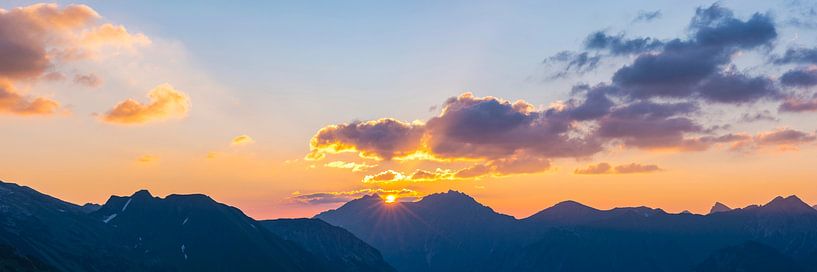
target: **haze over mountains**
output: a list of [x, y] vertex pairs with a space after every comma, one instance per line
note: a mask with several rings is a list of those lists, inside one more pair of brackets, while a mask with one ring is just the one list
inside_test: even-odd
[[765, 204], [733, 209], [717, 202], [708, 215], [674, 214], [647, 207], [631, 207], [600, 210], [572, 201], [564, 201], [521, 220], [498, 212], [457, 191], [429, 195], [416, 202], [387, 203], [377, 195], [368, 195], [307, 219], [254, 220], [235, 208], [219, 203], [204, 195], [170, 195], [164, 198], [154, 197], [147, 191], [139, 191], [130, 196], [113, 196], [103, 205], [78, 206], [40, 193], [30, 188], [9, 183], [0, 183], [0, 271], [568, 271], [817, 271], [817, 210], [794, 196], [776, 198]]

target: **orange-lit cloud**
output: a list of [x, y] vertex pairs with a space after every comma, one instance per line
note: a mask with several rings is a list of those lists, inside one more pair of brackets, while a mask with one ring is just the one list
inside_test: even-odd
[[732, 144], [731, 149], [737, 151], [751, 151], [771, 147], [783, 151], [788, 151], [797, 150], [799, 146], [817, 141], [817, 132], [805, 132], [788, 128], [779, 128], [777, 129], [758, 133], [753, 137], [749, 137]]
[[231, 145], [236, 146], [248, 145], [249, 144], [255, 143], [254, 139], [247, 135], [241, 135], [234, 137], [231, 142]]
[[643, 173], [647, 173], [661, 171], [664, 170], [656, 165], [647, 165], [636, 163], [632, 163], [628, 164], [620, 165], [614, 167], [608, 163], [603, 162], [593, 165], [589, 165], [584, 168], [574, 170], [575, 174], [591, 175], [600, 174], [622, 174]]
[[[143, 34], [129, 34], [124, 26], [117, 26], [110, 24], [99, 24], [100, 15], [87, 5], [70, 5], [62, 7], [56, 4], [34, 4], [29, 6], [13, 8], [8, 10], [0, 9], [0, 64], [0, 79], [2, 83], [0, 97], [0, 112], [18, 115], [47, 115], [55, 113], [59, 107], [59, 102], [49, 98], [21, 96], [12, 87], [21, 81], [31, 82], [39, 80], [54, 81], [65, 79], [65, 74], [60, 71], [67, 62], [92, 59], [102, 48], [111, 47], [132, 49], [150, 44], [150, 39]], [[73, 79], [76, 83], [96, 88], [103, 81], [94, 74], [79, 74]]]
[[170, 84], [162, 84], [151, 90], [148, 95], [150, 101], [145, 104], [133, 99], [128, 99], [119, 103], [112, 109], [103, 115], [101, 119], [106, 122], [118, 124], [141, 124], [156, 121], [160, 121], [175, 118], [185, 118], [191, 106], [190, 100], [187, 95], [175, 89]]
[[152, 163], [158, 161], [158, 157], [151, 155], [142, 155], [136, 159], [137, 162], [142, 163]]
[[18, 115], [51, 115], [56, 113], [60, 107], [60, 103], [50, 98], [42, 97], [30, 97], [19, 94], [10, 83], [0, 80], [0, 113]]
[[323, 165], [326, 167], [333, 168], [346, 169], [350, 169], [354, 172], [360, 172], [368, 170], [378, 166], [375, 164], [371, 164], [351, 162], [337, 161], [327, 163]]
[[84, 31], [80, 39], [82, 44], [90, 48], [97, 48], [106, 46], [123, 47], [121, 48], [134, 49], [135, 47], [151, 45], [151, 41], [148, 37], [141, 33], [133, 34], [129, 33], [125, 27], [121, 25], [103, 24], [103, 25]]
[[361, 189], [361, 190], [330, 192], [319, 192], [306, 194], [302, 194], [298, 192], [294, 193], [288, 199], [294, 203], [301, 204], [316, 204], [339, 203], [347, 202], [354, 199], [367, 195], [376, 194], [384, 194], [393, 195], [401, 199], [415, 199], [420, 196], [419, 192], [409, 189]]
[[0, 64], [0, 78], [13, 79], [36, 79], [55, 69], [63, 62], [87, 59], [93, 57], [99, 49], [108, 46], [131, 48], [150, 44], [150, 39], [143, 34], [129, 34], [124, 26], [117, 26], [109, 24], [98, 24], [99, 14], [91, 8], [85, 5], [69, 5], [62, 8], [56, 4], [35, 4], [28, 6], [4, 10], [0, 9], [0, 44], [5, 45], [0, 48], [0, 59], [4, 59]]

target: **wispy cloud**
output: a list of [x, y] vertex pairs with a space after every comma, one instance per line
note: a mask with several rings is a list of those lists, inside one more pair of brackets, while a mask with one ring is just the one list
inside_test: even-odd
[[648, 173], [662, 171], [664, 170], [656, 165], [648, 165], [636, 163], [625, 164], [616, 166], [613, 166], [608, 163], [602, 162], [603, 163], [593, 164], [589, 165], [583, 168], [575, 169], [574, 172], [576, 174], [587, 175], [610, 174], [625, 174], [644, 173]]

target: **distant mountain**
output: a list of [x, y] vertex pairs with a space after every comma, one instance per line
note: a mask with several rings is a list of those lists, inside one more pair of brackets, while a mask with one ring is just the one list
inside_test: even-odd
[[718, 251], [708, 258], [694, 270], [697, 272], [724, 272], [728, 271], [743, 272], [757, 272], [780, 271], [795, 272], [808, 270], [803, 267], [792, 259], [785, 256], [773, 248], [756, 242], [747, 242], [740, 245], [728, 247]]
[[316, 261], [314, 257], [298, 246], [273, 234], [256, 221], [246, 216], [238, 209], [219, 203], [204, 195], [170, 195], [165, 198], [154, 197], [147, 191], [141, 190], [128, 197], [112, 196], [101, 208], [90, 214], [104, 224], [115, 229], [119, 239], [127, 242], [133, 249], [138, 250], [138, 257], [150, 264], [162, 265], [172, 271], [305, 271], [328, 270], [324, 263]]
[[662, 210], [645, 207], [635, 207], [600, 210], [572, 201], [565, 201], [520, 220], [500, 214], [459, 192], [450, 191], [442, 194], [433, 194], [417, 202], [388, 204], [375, 194], [348, 202], [340, 208], [322, 213], [315, 217], [346, 229], [381, 251], [386, 259], [400, 271], [693, 271], [708, 259], [717, 260], [735, 249], [730, 247], [756, 240], [813, 272], [817, 269], [817, 254], [817, 210], [813, 209], [794, 196], [777, 198], [764, 205], [726, 211], [718, 207], [720, 211], [704, 215], [684, 213], [670, 214]]
[[315, 217], [331, 224], [345, 228], [369, 244], [380, 250], [386, 260], [400, 271], [452, 271], [476, 269], [477, 261], [487, 258], [495, 250], [504, 246], [505, 233], [514, 229], [515, 218], [497, 213], [490, 208], [480, 204], [471, 197], [455, 191], [430, 195], [417, 202], [395, 203], [386, 203], [377, 195], [370, 195], [349, 202], [337, 209], [320, 213]]
[[732, 210], [732, 209], [727, 206], [726, 205], [719, 202], [716, 202], [711, 208], [709, 212], [709, 214], [711, 214], [719, 212], [726, 212]]
[[107, 227], [96, 219], [82, 211], [81, 207], [40, 193], [28, 187], [8, 183], [0, 182], [0, 247], [4, 248], [1, 264], [33, 271], [47, 271], [51, 270], [64, 271], [134, 271], [147, 269], [139, 264], [139, 259], [131, 257], [132, 250], [118, 243], [114, 229]]
[[147, 191], [139, 191], [128, 197], [113, 196], [103, 205], [90, 205], [78, 206], [40, 193], [30, 188], [0, 181], [0, 271], [233, 271], [393, 271], [382, 259], [378, 251], [341, 229], [316, 220], [296, 221], [272, 225], [286, 226], [287, 239], [281, 238], [259, 222], [248, 217], [236, 208], [219, 203], [204, 195], [171, 195], [165, 198], [154, 197]]
[[259, 221], [263, 226], [283, 239], [294, 242], [315, 256], [323, 258], [326, 263], [333, 264], [333, 271], [354, 272], [376, 271], [389, 272], [396, 271], [383, 258], [379, 251], [356, 237], [351, 233], [339, 227], [333, 226], [319, 219], [279, 219]]

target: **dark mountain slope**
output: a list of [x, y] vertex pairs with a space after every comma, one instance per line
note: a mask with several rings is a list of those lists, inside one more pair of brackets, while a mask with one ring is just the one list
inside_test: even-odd
[[323, 258], [326, 263], [332, 264], [333, 270], [349, 272], [382, 271], [396, 271], [390, 265], [385, 262], [379, 251], [356, 237], [351, 233], [342, 228], [333, 226], [319, 219], [279, 219], [259, 221], [262, 225], [281, 238], [294, 242], [316, 256]]
[[489, 256], [492, 251], [508, 246], [505, 233], [512, 232], [516, 227], [514, 217], [496, 213], [492, 209], [478, 203], [471, 197], [459, 192], [451, 191], [445, 193], [429, 195], [417, 202], [399, 203], [385, 203], [378, 195], [372, 195], [348, 202], [340, 208], [321, 213], [315, 217], [346, 229], [369, 244], [380, 250], [386, 260], [400, 271], [458, 271], [474, 269], [478, 262]]
[[138, 260], [128, 257], [129, 249], [118, 244], [114, 230], [105, 225], [82, 211], [80, 207], [40, 193], [30, 188], [10, 183], [0, 182], [0, 246], [14, 249], [14, 255], [6, 255], [6, 261], [11, 262], [14, 256], [25, 256], [33, 261], [29, 264], [45, 263], [60, 271], [137, 271], [145, 268], [137, 265]]
[[732, 210], [716, 209], [720, 211], [705, 215], [667, 213], [662, 210], [645, 207], [617, 208], [609, 210], [599, 210], [571, 201], [565, 201], [521, 220], [497, 213], [461, 193], [451, 191], [443, 194], [435, 194], [413, 203], [387, 204], [375, 194], [352, 201], [337, 209], [325, 212], [315, 216], [332, 224], [343, 227], [381, 251], [386, 259], [400, 271], [692, 271], [699, 264], [727, 247], [750, 241], [759, 241], [786, 257], [807, 267], [817, 267], [817, 212], [796, 197], [779, 197], [764, 205]]
[[809, 271], [793, 260], [782, 254], [773, 248], [756, 242], [747, 242], [740, 245], [728, 247], [718, 251], [708, 258], [695, 269], [696, 272], [762, 272], [775, 271], [798, 272]]
[[136, 193], [129, 197], [112, 197], [98, 210], [92, 213], [99, 221], [117, 230], [118, 238], [127, 241], [130, 246], [138, 251], [137, 257], [144, 260], [149, 264], [161, 265], [176, 271], [318, 271], [327, 270], [325, 264], [296, 245], [280, 238], [270, 232], [254, 220], [246, 216], [238, 209], [219, 203], [204, 195], [171, 195], [165, 198], [158, 198], [143, 190]]

